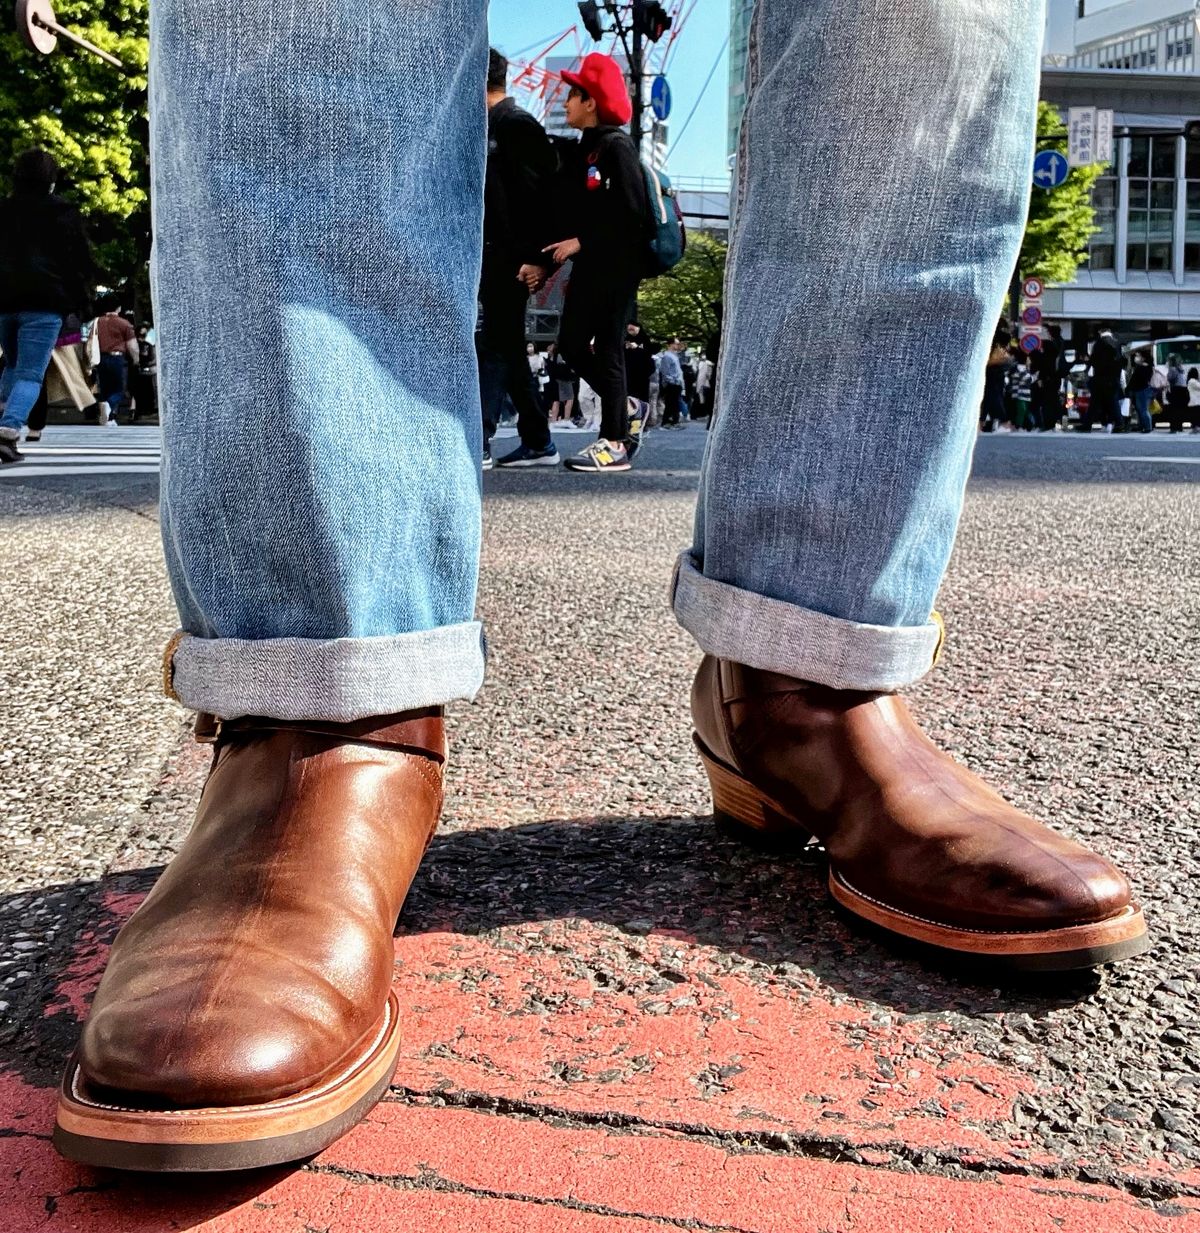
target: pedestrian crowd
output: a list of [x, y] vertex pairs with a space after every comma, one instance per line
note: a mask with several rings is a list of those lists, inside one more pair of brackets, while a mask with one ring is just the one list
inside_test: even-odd
[[998, 327], [988, 357], [979, 425], [983, 432], [1054, 432], [1066, 421], [1075, 431], [1089, 433], [1098, 425], [1104, 433], [1154, 432], [1156, 413], [1166, 418], [1172, 434], [1180, 434], [1189, 423], [1193, 434], [1200, 435], [1200, 367], [1186, 365], [1179, 354], [1169, 352], [1165, 365], [1155, 365], [1153, 346], [1123, 347], [1111, 326], [1101, 325], [1088, 348], [1069, 353], [1059, 325], [1049, 325], [1048, 336], [1032, 353], [1025, 353], [1014, 339], [1014, 331], [1006, 321]]
[[20, 462], [19, 440], [40, 440], [51, 404], [66, 403], [93, 423], [110, 425], [125, 413], [132, 419], [153, 410], [156, 365], [153, 333], [144, 327], [139, 333], [124, 315], [119, 296], [94, 297], [97, 269], [82, 219], [77, 209], [55, 193], [60, 167], [46, 150], [31, 149], [18, 154], [12, 167], [12, 192], [0, 201], [0, 349], [4, 364], [0, 377], [0, 464]]

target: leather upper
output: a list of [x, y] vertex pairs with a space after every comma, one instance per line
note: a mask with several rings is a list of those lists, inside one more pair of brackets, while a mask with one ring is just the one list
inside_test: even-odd
[[85, 1082], [138, 1105], [180, 1107], [239, 1105], [270, 1101], [311, 1087], [336, 1074], [368, 1047], [380, 1024], [392, 978], [394, 922], [441, 813], [445, 741], [440, 711], [423, 711], [353, 725], [295, 724], [249, 719], [220, 725], [213, 762], [194, 825], [180, 852], [117, 939], [82, 1036], [79, 1059]]
[[832, 867], [853, 889], [896, 910], [952, 927], [993, 931], [1043, 930], [1105, 920], [1122, 912], [1132, 897], [1126, 878], [1109, 862], [1020, 812], [939, 749], [921, 732], [898, 695], [837, 691], [706, 656], [693, 686], [692, 705], [697, 734], [710, 753], [742, 776], [824, 844]]

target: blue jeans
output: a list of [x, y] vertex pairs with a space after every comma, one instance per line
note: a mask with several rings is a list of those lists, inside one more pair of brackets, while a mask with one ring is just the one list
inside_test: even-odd
[[1150, 407], [1155, 391], [1150, 387], [1134, 392], [1133, 399], [1139, 421], [1139, 430], [1143, 432], [1153, 432], [1153, 418], [1150, 411]]
[[101, 355], [97, 374], [98, 400], [108, 404], [115, 418], [122, 409], [126, 396], [128, 378], [128, 367], [126, 357], [122, 355]]
[[[188, 705], [218, 714], [342, 720], [472, 697], [482, 681], [485, 649], [474, 613], [480, 532], [480, 407], [472, 343], [481, 231], [487, 45], [484, 0], [400, 0], [387, 6], [249, 7], [230, 23], [226, 0], [154, 0], [151, 98], [156, 224], [155, 270], [165, 448], [162, 505], [167, 560], [184, 627], [168, 650], [170, 690]], [[871, 0], [759, 0], [753, 30], [719, 395], [706, 455], [694, 544], [681, 558], [673, 591], [676, 615], [706, 651], [838, 687], [895, 689], [930, 668], [940, 637], [933, 606], [959, 522], [987, 353], [1020, 243], [1030, 184], [1043, 0], [918, 0], [890, 7]], [[366, 38], [346, 39], [344, 30], [367, 22]]]
[[0, 349], [3, 353], [5, 366], [0, 378], [0, 438], [17, 439], [36, 402], [64, 320], [60, 314], [45, 312], [0, 313]]

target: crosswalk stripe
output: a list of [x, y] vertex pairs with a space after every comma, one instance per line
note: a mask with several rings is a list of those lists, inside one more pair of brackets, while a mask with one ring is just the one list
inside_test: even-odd
[[131, 475], [152, 475], [159, 471], [162, 451], [160, 429], [155, 426], [123, 426], [116, 428], [70, 426], [47, 428], [41, 441], [17, 446], [25, 457], [21, 463], [0, 466], [0, 478], [30, 481], [42, 478], [78, 476]]

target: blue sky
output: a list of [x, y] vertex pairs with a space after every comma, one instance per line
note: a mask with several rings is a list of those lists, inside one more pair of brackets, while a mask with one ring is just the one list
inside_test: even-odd
[[[670, 121], [672, 148], [669, 169], [674, 176], [727, 176], [726, 139], [728, 52], [722, 54], [707, 90], [685, 132], [679, 132], [692, 109], [727, 37], [729, 26], [729, 0], [693, 0], [685, 0], [684, 11], [693, 8], [675, 47], [668, 76], [673, 92], [673, 109]], [[510, 56], [535, 44], [538, 51], [569, 26], [577, 25], [586, 48], [591, 44], [582, 28], [575, 0], [540, 0], [536, 5], [524, 0], [490, 0], [490, 32], [493, 43]], [[570, 40], [559, 50], [572, 51], [575, 44]], [[524, 59], [536, 52], [527, 51], [517, 59]]]

